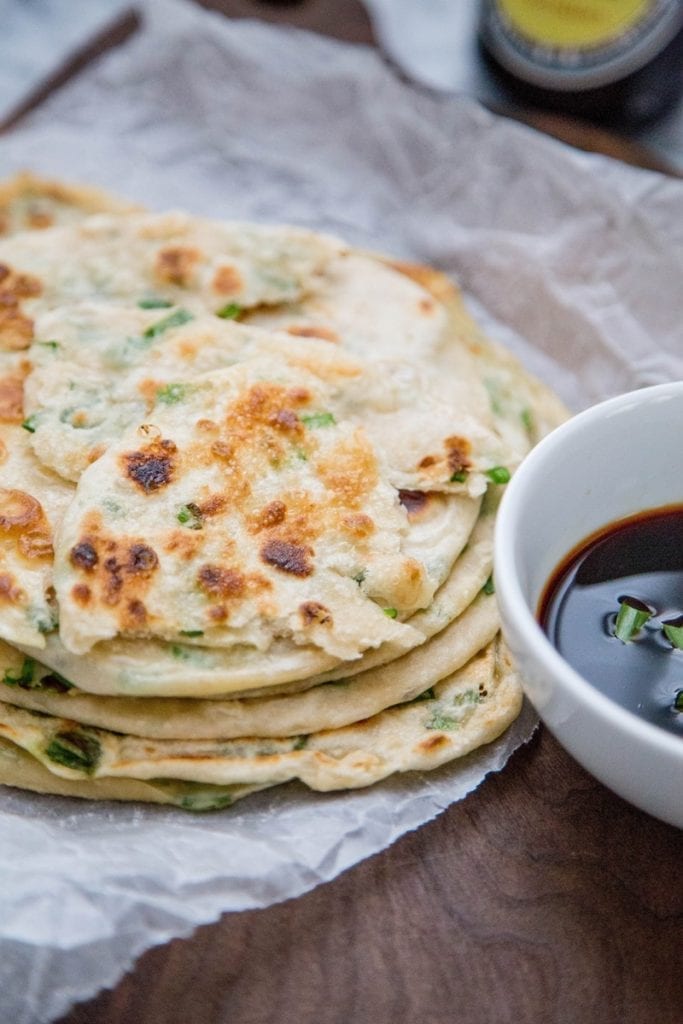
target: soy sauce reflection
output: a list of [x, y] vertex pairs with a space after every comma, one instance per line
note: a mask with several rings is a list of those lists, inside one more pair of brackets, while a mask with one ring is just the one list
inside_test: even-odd
[[[539, 609], [539, 621], [552, 643], [569, 663], [592, 684], [623, 707], [683, 738], [683, 713], [676, 709], [683, 699], [683, 650], [675, 649], [662, 631], [662, 621], [677, 621], [683, 613], [683, 505], [654, 510], [611, 524], [583, 542], [559, 565], [545, 589]], [[622, 599], [628, 596], [653, 610], [654, 614], [630, 642], [625, 643], [614, 636], [615, 619]]]

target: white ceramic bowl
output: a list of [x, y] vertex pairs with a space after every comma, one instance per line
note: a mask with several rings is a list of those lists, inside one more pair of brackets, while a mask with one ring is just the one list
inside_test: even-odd
[[586, 410], [553, 432], [529, 454], [508, 486], [499, 511], [495, 542], [495, 582], [505, 636], [522, 674], [525, 690], [544, 722], [568, 751], [599, 780], [633, 804], [683, 829], [683, 740], [619, 706], [583, 678], [558, 653], [535, 620], [539, 601], [551, 574], [567, 554], [590, 534], [616, 520], [645, 510], [683, 502], [683, 381], [630, 392]]

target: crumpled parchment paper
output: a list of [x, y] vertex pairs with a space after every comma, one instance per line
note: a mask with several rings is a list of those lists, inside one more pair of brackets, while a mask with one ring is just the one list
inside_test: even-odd
[[0, 7], [2, 18], [2, 33], [0, 39], [0, 124], [17, 112], [24, 102], [99, 36], [115, 24], [132, 7], [128, 0], [1, 0]]
[[[430, 96], [401, 83], [374, 51], [257, 23], [231, 22], [177, 0], [148, 0], [145, 30], [82, 74], [0, 144], [0, 175], [24, 168], [94, 183], [158, 209], [179, 206], [210, 216], [293, 222], [337, 233], [353, 243], [437, 265], [460, 280], [488, 333], [507, 344], [576, 409], [617, 392], [681, 376], [683, 369], [683, 184], [570, 150], [519, 126], [493, 117], [470, 102]], [[195, 817], [165, 808], [92, 804], [2, 790], [0, 803], [0, 989], [3, 1018], [16, 1024], [49, 1020], [120, 977], [142, 951], [232, 910], [260, 907], [302, 893], [381, 849], [467, 794], [533, 732], [535, 716], [527, 709], [512, 729], [494, 745], [435, 773], [405, 776], [365, 791], [320, 796], [295, 785], [257, 795], [226, 812]]]

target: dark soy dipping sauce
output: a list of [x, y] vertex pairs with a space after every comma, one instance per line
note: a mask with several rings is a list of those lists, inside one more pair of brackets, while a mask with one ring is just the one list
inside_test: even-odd
[[[683, 705], [683, 650], [674, 648], [662, 631], [662, 621], [679, 620], [683, 613], [683, 505], [655, 509], [611, 524], [587, 538], [564, 558], [549, 580], [539, 606], [539, 621], [546, 634], [567, 662], [598, 689], [624, 707], [651, 722], [683, 738], [683, 713], [675, 709], [676, 700]], [[614, 636], [616, 616], [624, 596], [645, 604], [654, 614], [630, 642], [624, 642]]]

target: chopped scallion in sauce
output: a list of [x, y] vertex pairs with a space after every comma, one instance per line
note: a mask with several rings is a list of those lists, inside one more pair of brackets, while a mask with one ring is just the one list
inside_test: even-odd
[[664, 634], [674, 648], [683, 649], [683, 616], [679, 616], [674, 619], [662, 621], [662, 629]]
[[683, 739], [683, 536], [683, 504], [645, 511], [614, 523], [588, 537], [565, 558], [550, 579], [539, 607], [539, 620], [552, 643], [571, 666], [598, 689], [631, 712]]
[[645, 624], [652, 616], [652, 611], [643, 603], [636, 599], [625, 597], [620, 602], [619, 610], [615, 621], [614, 634], [618, 639], [625, 643], [631, 641], [640, 631]]

